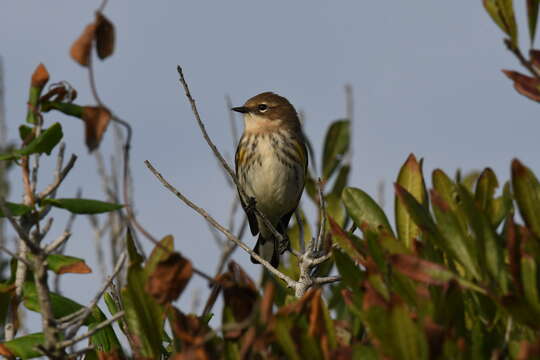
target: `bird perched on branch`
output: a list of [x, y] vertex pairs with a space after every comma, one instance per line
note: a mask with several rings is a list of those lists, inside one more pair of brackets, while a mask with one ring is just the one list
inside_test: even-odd
[[[278, 268], [280, 256], [289, 246], [286, 231], [291, 217], [298, 205], [304, 187], [308, 161], [308, 155], [300, 122], [296, 111], [287, 99], [272, 92], [264, 92], [249, 99], [243, 106], [231, 109], [244, 115], [244, 131], [237, 148], [235, 160], [237, 178], [245, 196], [239, 191], [242, 205], [247, 215], [252, 235], [260, 234], [253, 251]], [[283, 236], [284, 243], [280, 244], [270, 230], [256, 213], [254, 207], [264, 215], [278, 232]], [[252, 262], [257, 263], [252, 257]]]

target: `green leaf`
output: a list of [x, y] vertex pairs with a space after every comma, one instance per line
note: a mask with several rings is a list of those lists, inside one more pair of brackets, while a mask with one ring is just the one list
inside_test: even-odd
[[340, 169], [333, 186], [332, 191], [331, 193], [334, 194], [340, 198], [341, 198], [343, 189], [347, 186], [350, 172], [351, 168], [350, 165], [343, 165]]
[[61, 102], [44, 102], [41, 106], [42, 112], [47, 112], [54, 109], [63, 113], [67, 115], [76, 117], [82, 119], [84, 110], [82, 106], [71, 103]]
[[[51, 291], [50, 297], [53, 314], [55, 318], [60, 318], [71, 314], [83, 308], [82, 305], [68, 298], [55, 293]], [[24, 285], [24, 306], [31, 311], [40, 312], [40, 307], [35, 283], [27, 281]], [[84, 324], [87, 325], [98, 320], [93, 317], [91, 314], [85, 321]]]
[[276, 321], [275, 335], [279, 344], [287, 356], [287, 359], [297, 360], [301, 359], [296, 347], [295, 342], [288, 331], [291, 327], [291, 319], [286, 317], [278, 317]]
[[97, 200], [87, 199], [74, 198], [52, 199], [48, 198], [43, 200], [41, 203], [64, 209], [76, 214], [97, 214], [102, 213], [109, 212], [121, 209], [123, 205], [105, 202]]
[[480, 175], [476, 186], [475, 199], [476, 204], [483, 210], [486, 212], [490, 212], [493, 207], [493, 204], [495, 192], [499, 185], [495, 174], [492, 169], [486, 168]]
[[[31, 211], [30, 207], [23, 204], [12, 203], [10, 202], [5, 202], [6, 207], [8, 208], [13, 216], [21, 216]], [[6, 215], [0, 210], [0, 217], [4, 217]]]
[[501, 29], [504, 32], [509, 36], [513, 45], [517, 47], [517, 26], [514, 15], [513, 8], [512, 0], [483, 0], [484, 7], [493, 20]]
[[0, 355], [7, 357], [15, 357], [23, 359], [29, 359], [39, 357], [43, 355], [35, 348], [39, 345], [43, 345], [45, 341], [43, 333], [34, 333], [23, 336], [14, 339], [0, 344]]
[[479, 255], [477, 248], [464, 229], [461, 225], [458, 218], [455, 213], [442, 197], [438, 194], [436, 190], [432, 190], [431, 195], [432, 207], [437, 221], [437, 225], [441, 232], [444, 238], [445, 248], [453, 258], [456, 261], [463, 265], [466, 270], [470, 273], [472, 277], [479, 279], [481, 278], [479, 266], [476, 260]]
[[[25, 142], [32, 132], [32, 127], [30, 127], [26, 125], [22, 125], [20, 126], [19, 127], [19, 134], [21, 141]], [[29, 138], [28, 141], [30, 140]]]
[[393, 233], [387, 218], [383, 211], [375, 201], [365, 192], [356, 188], [348, 187], [344, 189], [342, 197], [349, 215], [358, 228], [364, 230], [366, 227], [376, 232], [384, 229], [393, 234]]
[[485, 265], [494, 280], [498, 282], [505, 289], [504, 276], [501, 271], [503, 265], [502, 240], [499, 239], [486, 215], [478, 209], [469, 191], [461, 184], [458, 189], [469, 223], [476, 240], [480, 244], [479, 251], [479, 256], [482, 260], [481, 265]]
[[121, 291], [121, 297], [125, 312], [124, 318], [130, 334], [139, 345], [137, 356], [153, 359], [158, 359], [161, 355], [162, 333], [164, 317], [164, 313], [163, 309], [145, 290], [146, 277], [141, 263], [143, 258], [136, 251], [134, 243], [130, 233], [128, 231], [127, 240], [129, 262], [126, 286]]
[[360, 250], [361, 246], [358, 241], [353, 235], [346, 232], [339, 226], [331, 216], [328, 216], [328, 220], [330, 227], [330, 231], [332, 235], [332, 241], [348, 255], [353, 260], [358, 263], [364, 263], [363, 255]]
[[440, 241], [440, 234], [427, 208], [415, 199], [416, 198], [400, 185], [396, 183], [395, 186], [396, 195], [405, 207], [413, 220], [419, 228], [431, 234], [435, 237], [435, 240]]
[[523, 256], [521, 259], [521, 269], [523, 288], [525, 297], [527, 301], [537, 314], [540, 314], [540, 297], [538, 287], [538, 280], [537, 276], [538, 272], [537, 266], [535, 261], [532, 257], [528, 256]]
[[344, 283], [354, 290], [359, 288], [361, 283], [364, 279], [366, 275], [355, 263], [349, 256], [345, 254], [340, 250], [334, 249], [333, 252], [334, 260], [336, 264], [338, 271], [341, 276]]
[[[396, 182], [409, 192], [421, 205], [426, 205], [427, 201], [427, 197], [423, 175], [421, 162], [419, 163], [414, 155], [410, 154], [406, 161], [401, 168]], [[420, 236], [421, 230], [414, 222], [408, 212], [405, 205], [400, 201], [396, 194], [395, 201], [395, 212], [396, 226], [398, 237], [408, 248], [412, 248], [414, 240]]]
[[47, 256], [47, 260], [48, 268], [57, 274], [72, 273], [82, 274], [91, 273], [92, 271], [86, 264], [84, 259], [58, 254], [52, 254]]
[[519, 161], [519, 160], [514, 159], [512, 163], [512, 185], [514, 194], [522, 217], [529, 228], [537, 237], [540, 237], [540, 184], [538, 180], [531, 170], [525, 166]]
[[531, 43], [531, 44], [534, 42], [537, 25], [538, 14], [539, 10], [540, 0], [527, 0], [527, 8], [528, 22], [529, 32]]
[[396, 347], [397, 352], [399, 355], [395, 358], [411, 360], [428, 359], [428, 346], [426, 337], [424, 333], [414, 321], [410, 317], [404, 304], [400, 304], [392, 309], [391, 316], [391, 323], [390, 327], [393, 329], [399, 329], [399, 331], [393, 331], [393, 341]]
[[322, 173], [325, 181], [329, 179], [333, 172], [337, 167], [348, 150], [350, 139], [350, 120], [338, 120], [331, 124], [327, 132], [324, 144], [322, 165], [323, 169]]
[[62, 128], [59, 123], [55, 123], [47, 129], [41, 133], [41, 135], [33, 140], [26, 146], [21, 149], [13, 151], [11, 154], [6, 154], [0, 155], [0, 160], [10, 160], [30, 155], [36, 153], [45, 153], [49, 155], [54, 147], [59, 143], [63, 136]]

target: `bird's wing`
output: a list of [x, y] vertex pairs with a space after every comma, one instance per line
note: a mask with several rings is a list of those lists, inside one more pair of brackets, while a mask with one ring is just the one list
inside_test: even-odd
[[[256, 235], [259, 232], [257, 219], [254, 211], [247, 203], [250, 199], [243, 199], [242, 194], [238, 190], [238, 194], [242, 207], [246, 214], [252, 235]], [[240, 156], [240, 147], [238, 146], [236, 151], [235, 158], [235, 168], [237, 179], [238, 177], [238, 164]], [[239, 145], [242, 141], [242, 137], [239, 142]]]

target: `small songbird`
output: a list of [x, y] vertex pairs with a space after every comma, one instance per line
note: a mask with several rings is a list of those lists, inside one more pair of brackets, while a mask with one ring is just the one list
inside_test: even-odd
[[[277, 268], [279, 264], [280, 254], [289, 247], [286, 231], [291, 217], [298, 205], [304, 187], [308, 162], [308, 155], [300, 121], [296, 111], [287, 99], [272, 92], [264, 92], [249, 99], [243, 106], [231, 109], [244, 114], [244, 132], [239, 142], [235, 157], [236, 173], [239, 184], [248, 198], [239, 197], [246, 213], [252, 234], [259, 235], [254, 251]], [[253, 205], [264, 215], [288, 243], [280, 245], [270, 230], [264, 224], [261, 218], [254, 213]], [[252, 257], [252, 262], [257, 263]]]

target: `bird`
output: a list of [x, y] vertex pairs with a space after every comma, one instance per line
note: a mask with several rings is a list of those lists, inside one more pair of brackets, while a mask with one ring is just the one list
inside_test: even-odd
[[[235, 158], [235, 166], [239, 189], [239, 198], [247, 217], [251, 232], [253, 236], [259, 235], [253, 251], [267, 261], [275, 268], [279, 267], [280, 255], [290, 247], [286, 233], [291, 216], [297, 208], [304, 188], [308, 164], [308, 155], [305, 138], [297, 112], [291, 103], [284, 97], [272, 92], [263, 92], [247, 100], [243, 106], [231, 108], [232, 110], [243, 114], [244, 122], [244, 131], [238, 143]], [[255, 208], [267, 218], [277, 232], [281, 234], [284, 241], [281, 245], [272, 232], [257, 213]], [[259, 263], [252, 256], [252, 263]]]

